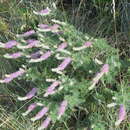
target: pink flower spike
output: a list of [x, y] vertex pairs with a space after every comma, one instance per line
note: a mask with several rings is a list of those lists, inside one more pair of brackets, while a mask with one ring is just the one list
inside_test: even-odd
[[101, 67], [101, 72], [104, 73], [108, 73], [109, 69], [109, 65], [108, 64], [104, 64], [102, 68]]
[[10, 59], [14, 59], [18, 58], [22, 56], [22, 53], [20, 52], [15, 52], [17, 53], [9, 54], [5, 54], [4, 57]]
[[37, 88], [33, 88], [29, 93], [27, 93], [25, 97], [18, 97], [18, 100], [22, 101], [30, 99], [35, 96], [36, 92], [37, 92]]
[[126, 116], [126, 112], [125, 107], [122, 103], [120, 106], [118, 119], [115, 123], [116, 126], [120, 125], [120, 123], [124, 120]]
[[92, 42], [85, 42], [84, 45], [85, 47], [89, 47], [92, 46]]
[[20, 49], [27, 49], [31, 48], [36, 47], [39, 45], [39, 41], [37, 40], [29, 39], [28, 41], [27, 39], [28, 45], [22, 46], [24, 45], [18, 45], [17, 47]]
[[31, 103], [33, 104], [29, 105], [26, 112], [22, 113], [23, 116], [26, 116], [27, 115], [37, 107], [37, 103]]
[[60, 71], [64, 70], [70, 63], [72, 60], [70, 57], [69, 57], [65, 58], [65, 60], [58, 66], [57, 70]]
[[18, 77], [19, 76], [23, 75], [25, 72], [25, 70], [20, 68], [19, 71], [17, 71], [13, 73], [12, 73], [8, 76], [11, 76], [9, 77], [13, 79]]
[[65, 42], [62, 43], [58, 46], [57, 51], [60, 51], [66, 48], [68, 44]]
[[18, 37], [28, 37], [36, 33], [35, 32], [34, 30], [30, 30], [22, 34], [18, 35]]
[[14, 40], [10, 40], [12, 41], [7, 41], [9, 42], [5, 43], [4, 48], [8, 49], [13, 47], [17, 45], [18, 44], [17, 41]]
[[45, 16], [49, 14], [50, 14], [51, 10], [47, 7], [47, 8], [38, 12], [34, 11], [33, 10], [34, 14], [38, 15]]
[[43, 54], [40, 58], [34, 59], [32, 59], [28, 62], [33, 63], [40, 62], [47, 59], [51, 56], [51, 51], [47, 51], [47, 52]]
[[46, 128], [47, 128], [50, 123], [51, 119], [50, 117], [47, 117], [43, 122], [39, 128], [38, 129], [38, 130], [42, 130]]
[[41, 110], [37, 113], [35, 117], [31, 118], [31, 122], [32, 120], [33, 122], [40, 119], [47, 113], [49, 109], [47, 107], [43, 107], [42, 110]]
[[38, 52], [32, 53], [30, 57], [33, 59], [36, 59], [40, 57], [41, 56], [41, 52], [40, 51], [36, 51]]
[[51, 30], [49, 26], [46, 24], [39, 24], [38, 27], [42, 30], [40, 31], [44, 31], [47, 32]]
[[2, 80], [0, 80], [0, 83], [8, 83], [12, 81], [14, 79], [10, 77], [7, 77]]
[[2, 80], [0, 80], [0, 83], [8, 83], [12, 81], [13, 79], [18, 77], [19, 76], [20, 76], [25, 73], [25, 70], [21, 69], [19, 71], [12, 73], [7, 76], [5, 76], [7, 77]]
[[54, 32], [58, 32], [60, 30], [58, 30], [60, 26], [58, 24], [54, 24], [54, 25], [50, 27], [51, 31]]
[[68, 103], [65, 99], [64, 102], [63, 100], [60, 106], [58, 111], [58, 115], [57, 119], [60, 119], [61, 117], [64, 113], [66, 109]]
[[46, 91], [46, 94], [45, 92], [44, 97], [46, 97], [51, 94], [53, 94], [54, 89], [61, 84], [60, 83], [59, 81], [54, 81], [48, 88]]

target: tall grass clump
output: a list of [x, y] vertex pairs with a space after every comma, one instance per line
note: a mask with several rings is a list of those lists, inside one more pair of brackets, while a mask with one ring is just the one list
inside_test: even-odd
[[[0, 81], [1, 85], [5, 84], [18, 83], [23, 87], [15, 86], [15, 100], [22, 103], [18, 104], [19, 109], [15, 111], [11, 119], [12, 123], [8, 119], [6, 125], [1, 125], [2, 129], [35, 129], [41, 130], [46, 128], [51, 129], [89, 129], [91, 128], [95, 130], [116, 129], [121, 129], [126, 130], [129, 126], [129, 116], [128, 118], [129, 110], [129, 84], [127, 78], [122, 83], [120, 72], [123, 68], [119, 58], [119, 50], [112, 47], [103, 39], [97, 39], [87, 34], [84, 34], [68, 23], [68, 22], [55, 19], [56, 8], [52, 7], [48, 7], [40, 11], [38, 10], [33, 10], [33, 15], [37, 18], [38, 24], [32, 28], [30, 28], [24, 32], [15, 35], [16, 39], [5, 42], [1, 41], [0, 46], [2, 50], [6, 50], [2, 56], [5, 60], [9, 60], [13, 62], [17, 62], [17, 67], [15, 67], [15, 71], [2, 75]], [[20, 115], [18, 118], [16, 114]], [[125, 69], [128, 69], [127, 65]], [[24, 121], [29, 123], [23, 123]]]

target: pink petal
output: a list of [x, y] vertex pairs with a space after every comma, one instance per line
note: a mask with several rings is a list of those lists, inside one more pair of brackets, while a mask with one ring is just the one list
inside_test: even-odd
[[68, 58], [67, 58], [58, 66], [57, 70], [61, 71], [65, 69], [70, 63], [72, 60], [69, 56]]
[[9, 40], [6, 44], [5, 42], [5, 48], [7, 48], [8, 49], [13, 47], [17, 45], [18, 44], [17, 41], [13, 40], [10, 41]]
[[58, 81], [54, 81], [48, 88], [46, 91], [46, 93], [44, 95], [45, 97], [53, 93], [55, 88], [58, 86], [59, 86], [60, 82]]
[[109, 69], [109, 65], [108, 64], [104, 64], [102, 68], [101, 67], [101, 72], [106, 73], [108, 73]]
[[22, 53], [20, 52], [15, 52], [17, 53], [9, 54], [5, 54], [4, 57], [9, 58], [15, 59], [21, 57], [22, 55]]
[[43, 61], [44, 60], [48, 59], [51, 55], [51, 51], [48, 51], [40, 57]]
[[43, 107], [43, 109], [38, 112], [35, 117], [31, 118], [32, 121], [35, 121], [40, 119], [47, 113], [49, 109], [47, 107]]
[[31, 35], [35, 34], [35, 31], [34, 30], [30, 30], [26, 32], [25, 33], [20, 35], [20, 36], [25, 37], [31, 36]]
[[38, 51], [36, 52], [32, 54], [31, 53], [31, 58], [34, 59], [36, 59], [40, 57], [41, 55], [40, 51]]
[[47, 117], [43, 122], [39, 128], [38, 129], [38, 130], [42, 130], [46, 128], [47, 128], [50, 123], [51, 119], [50, 117]]
[[23, 75], [25, 72], [25, 70], [24, 69], [20, 69], [20, 70], [10, 74], [10, 77], [13, 78], [13, 79], [18, 77], [19, 76]]
[[66, 48], [67, 47], [67, 43], [65, 42], [61, 44], [60, 44], [57, 49], [57, 51], [60, 51]]
[[126, 112], [125, 107], [122, 103], [120, 106], [119, 112], [118, 119], [115, 124], [116, 126], [120, 125], [120, 123], [124, 120], [126, 116]]
[[85, 41], [84, 46], [89, 47], [92, 45], [92, 42], [86, 42]]
[[46, 15], [50, 13], [50, 9], [48, 8], [45, 9], [38, 12], [38, 13], [42, 15]]
[[51, 31], [58, 31], [58, 28], [61, 27], [57, 24], [54, 24], [54, 25], [50, 27]]
[[39, 24], [38, 27], [42, 29], [49, 29], [49, 26], [46, 24]]
[[37, 92], [37, 88], [33, 88], [29, 93], [27, 93], [25, 97], [18, 97], [18, 100], [23, 101], [29, 99], [30, 99], [35, 96], [36, 92]]
[[58, 119], [60, 119], [60, 118], [64, 113], [66, 109], [68, 103], [65, 99], [61, 104], [59, 109], [58, 112]]

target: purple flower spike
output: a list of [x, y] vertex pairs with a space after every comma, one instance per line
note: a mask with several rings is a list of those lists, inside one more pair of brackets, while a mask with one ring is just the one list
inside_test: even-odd
[[23, 116], [26, 116], [27, 115], [37, 107], [37, 103], [31, 103], [33, 104], [29, 105], [29, 107], [28, 107], [26, 112], [22, 113]]
[[126, 112], [125, 107], [122, 103], [120, 106], [119, 112], [119, 116], [118, 119], [115, 123], [116, 126], [120, 125], [120, 123], [124, 120], [126, 116]]
[[38, 106], [43, 106], [43, 104], [39, 103], [33, 103], [29, 105], [26, 112], [22, 113], [23, 116], [25, 116], [29, 114], [31, 112]]
[[39, 41], [37, 40], [30, 40], [32, 39], [26, 41], [29, 43], [27, 47], [28, 48], [36, 47], [39, 43]]
[[92, 42], [85, 42], [84, 45], [85, 47], [89, 47], [92, 46]]
[[12, 41], [8, 41], [7, 44], [6, 42], [4, 48], [8, 49], [13, 47], [17, 45], [18, 44], [17, 41], [13, 40], [10, 40]]
[[43, 31], [47, 32], [51, 30], [49, 26], [46, 24], [39, 24], [38, 27]]
[[57, 69], [58, 71], [62, 71], [69, 65], [72, 60], [69, 56], [68, 58], [67, 58], [59, 65]]
[[27, 93], [25, 97], [18, 97], [18, 100], [23, 101], [29, 99], [30, 99], [35, 96], [36, 92], [37, 92], [37, 88], [33, 88], [29, 93]]
[[14, 59], [18, 58], [22, 56], [22, 53], [20, 52], [15, 52], [17, 53], [9, 54], [5, 54], [4, 56], [5, 58]]
[[47, 51], [47, 52], [43, 54], [40, 58], [34, 59], [32, 59], [28, 62], [32, 63], [35, 62], [33, 63], [38, 62], [40, 62], [47, 59], [51, 56], [51, 51]]
[[50, 117], [47, 117], [43, 122], [39, 128], [38, 129], [38, 130], [42, 130], [46, 128], [47, 128], [50, 123], [51, 119]]
[[104, 64], [102, 68], [101, 67], [101, 72], [104, 73], [108, 73], [109, 69], [109, 65], [108, 64]]
[[50, 27], [51, 31], [54, 32], [58, 32], [60, 30], [58, 30], [60, 26], [58, 24], [54, 24], [54, 25]]
[[68, 44], [65, 42], [62, 43], [58, 46], [57, 51], [60, 51], [66, 48]]
[[20, 49], [27, 49], [31, 48], [36, 47], [39, 45], [39, 41], [37, 40], [36, 40], [31, 39], [27, 40], [28, 44], [24, 46], [22, 45], [21, 45], [16, 46]]
[[66, 109], [68, 103], [65, 99], [61, 104], [59, 109], [58, 112], [58, 118], [59, 120], [64, 113]]
[[36, 59], [40, 57], [41, 55], [40, 51], [38, 51], [36, 52], [32, 54], [31, 53], [31, 58], [34, 59]]
[[58, 85], [59, 87], [60, 83], [59, 81], [54, 81], [48, 88], [46, 91], [46, 94], [45, 92], [44, 97], [46, 97], [51, 94], [56, 92], [54, 90]]
[[12, 81], [13, 79], [11, 77], [7, 77], [2, 80], [0, 80], [0, 83], [8, 83]]
[[45, 54], [40, 57], [43, 61], [44, 60], [48, 59], [51, 55], [51, 51], [47, 51]]
[[12, 81], [13, 79], [18, 77], [19, 76], [23, 75], [25, 72], [25, 70], [21, 69], [19, 71], [12, 73], [7, 76], [5, 76], [7, 77], [2, 80], [0, 80], [0, 83], [8, 83]]
[[17, 36], [24, 37], [28, 37], [36, 33], [35, 32], [34, 30], [30, 30], [26, 32], [22, 34], [21, 34]]
[[24, 69], [19, 69], [19, 71], [15, 72], [10, 74], [9, 76], [14, 79], [14, 78], [18, 78], [17, 77], [22, 75], [26, 72], [25, 71]]
[[38, 12], [32, 11], [35, 13], [33, 14], [44, 16], [50, 14], [51, 10], [47, 7], [47, 8]]
[[31, 119], [33, 122], [40, 119], [47, 113], [49, 109], [47, 107], [43, 107], [43, 109], [38, 112], [35, 117], [31, 118]]

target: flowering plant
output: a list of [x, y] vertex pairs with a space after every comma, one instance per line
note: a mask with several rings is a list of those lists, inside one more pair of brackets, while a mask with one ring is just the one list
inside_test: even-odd
[[[5, 75], [0, 81], [0, 83], [9, 83], [18, 77], [22, 78], [26, 81], [30, 81], [32, 84], [32, 88], [24, 96], [21, 92], [17, 99], [23, 101], [29, 100], [34, 102], [28, 106], [27, 105], [27, 110], [21, 115], [26, 116], [31, 113], [35, 113], [35, 109], [41, 109], [35, 116], [31, 118], [31, 121], [35, 122], [36, 120], [45, 119], [41, 125], [38, 129], [41, 130], [48, 127], [50, 123], [55, 123], [58, 119], [60, 123], [61, 122], [69, 118], [74, 110], [75, 106], [77, 108], [84, 106], [83, 104], [87, 101], [89, 96], [91, 96], [93, 92], [103, 89], [109, 91], [109, 84], [113, 85], [115, 81], [115, 77], [118, 73], [118, 69], [120, 68], [119, 58], [117, 54], [118, 50], [115, 49], [110, 46], [102, 39], [95, 39], [86, 34], [84, 35], [66, 22], [63, 22], [53, 19], [48, 24], [44, 23], [40, 23], [36, 28], [28, 31], [22, 34], [16, 34], [16, 40], [12, 40], [5, 43], [0, 42], [0, 47], [7, 50], [7, 51], [12, 49], [12, 52], [4, 55], [4, 58], [17, 60], [23, 58], [25, 63], [21, 65], [17, 71], [10, 74]], [[48, 8], [41, 11], [34, 11], [34, 14], [48, 19], [50, 19], [46, 16], [51, 15], [52, 11]], [[124, 112], [122, 119], [119, 119], [118, 124], [123, 120], [126, 113]], [[122, 110], [120, 111], [124, 111], [123, 105]]]

